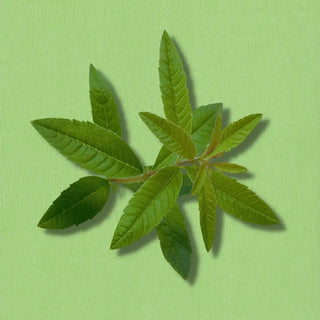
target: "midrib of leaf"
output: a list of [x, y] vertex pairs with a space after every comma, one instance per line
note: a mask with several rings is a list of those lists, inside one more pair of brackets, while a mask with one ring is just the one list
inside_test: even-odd
[[[160, 188], [159, 192], [157, 192], [151, 201], [150, 200], [148, 204], [143, 210], [138, 217], [134, 216], [135, 219], [134, 220], [133, 224], [130, 225], [130, 228], [126, 228], [128, 229], [123, 233], [121, 237], [114, 245], [115, 247], [121, 239], [125, 237], [125, 236], [136, 224], [141, 218], [143, 214], [152, 204], [155, 200], [162, 192], [167, 186], [175, 176], [176, 175], [172, 175], [169, 180], [168, 180], [166, 184], [165, 184]], [[169, 210], [168, 211], [169, 213]]]
[[[105, 153], [98, 149], [90, 145], [85, 142], [71, 136], [66, 133], [62, 132], [57, 129], [53, 129], [42, 124], [39, 126], [41, 126], [58, 134], [68, 137], [73, 140], [76, 141], [85, 146], [87, 146], [99, 153], [112, 159], [123, 164], [125, 166], [135, 169], [135, 171], [139, 171], [139, 169], [133, 166], [128, 163], [124, 162], [120, 159], [115, 158], [112, 156], [106, 153]], [[106, 129], [102, 127], [99, 128], [101, 128], [104, 130], [108, 130], [114, 133], [115, 134], [117, 134], [108, 129]], [[98, 164], [101, 165], [102, 162]], [[89, 159], [88, 161], [90, 161]]]
[[[229, 198], [233, 198], [235, 199], [243, 205], [243, 206], [248, 207], [252, 210], [256, 212], [262, 216], [273, 222], [277, 222], [278, 221], [274, 220], [268, 216], [266, 215], [262, 212], [254, 208], [250, 205], [243, 202], [244, 201], [238, 198], [239, 197], [231, 196], [227, 193], [223, 191], [218, 187], [214, 184], [214, 179], [212, 179], [212, 182], [215, 188], [220, 190], [218, 191], [222, 193], [225, 195]], [[247, 188], [246, 185], [245, 187]]]
[[[90, 193], [85, 197], [81, 199], [81, 200], [74, 204], [70, 207], [58, 213], [59, 215], [62, 214], [63, 214], [69, 211], [87, 199], [99, 191], [100, 189], [105, 187], [105, 185], [102, 185], [99, 187], [94, 191]], [[43, 223], [45, 223], [51, 220], [57, 216], [56, 214], [55, 216], [53, 216], [49, 219], [44, 221]]]

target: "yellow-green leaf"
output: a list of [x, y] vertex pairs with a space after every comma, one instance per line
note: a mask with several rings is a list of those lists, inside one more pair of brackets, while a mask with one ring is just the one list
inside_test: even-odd
[[41, 119], [33, 121], [32, 124], [39, 133], [55, 148], [70, 160], [95, 173], [103, 175], [109, 178], [118, 178], [136, 175], [142, 173], [142, 168], [140, 163], [133, 151], [117, 134], [110, 130], [107, 130], [91, 122], [82, 122], [74, 120], [52, 118], [50, 119]]
[[212, 166], [217, 169], [223, 172], [230, 173], [242, 173], [248, 171], [248, 169], [244, 167], [237, 164], [231, 163], [226, 163], [220, 162], [222, 163], [211, 163]]
[[201, 189], [197, 194], [198, 198], [199, 207], [200, 215], [200, 224], [203, 238], [207, 252], [211, 250], [214, 239], [215, 232], [216, 212], [216, 206], [217, 204], [215, 192], [210, 178], [207, 174], [205, 181]]
[[219, 143], [220, 142], [221, 134], [222, 118], [220, 113], [217, 117], [216, 121], [212, 134], [209, 144], [206, 151], [205, 152], [205, 157], [206, 155], [208, 159], [211, 155]]
[[159, 140], [171, 151], [178, 154], [187, 159], [193, 159], [195, 156], [195, 148], [190, 136], [182, 128], [178, 126], [174, 123], [156, 115], [148, 112], [140, 112], [139, 114], [141, 118], [144, 122]]
[[226, 152], [239, 145], [250, 133], [258, 123], [262, 117], [262, 114], [252, 114], [237, 121], [230, 124], [223, 129], [221, 136], [220, 142], [213, 154], [214, 155], [222, 152]]
[[202, 164], [198, 169], [197, 173], [195, 177], [191, 193], [193, 195], [199, 193], [206, 179], [208, 173], [208, 169], [207, 164]]
[[246, 186], [241, 184], [235, 180], [220, 173], [212, 170], [212, 183], [215, 188], [218, 206], [228, 213], [243, 221], [251, 223], [265, 225], [278, 224], [278, 220], [271, 208], [252, 191]]

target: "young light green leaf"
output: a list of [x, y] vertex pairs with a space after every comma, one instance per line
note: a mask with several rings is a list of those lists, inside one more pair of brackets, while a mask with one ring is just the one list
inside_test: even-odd
[[244, 167], [237, 164], [231, 163], [226, 163], [220, 162], [222, 163], [211, 163], [212, 166], [217, 169], [223, 172], [230, 173], [242, 173], [248, 171], [248, 169]]
[[103, 75], [93, 67], [91, 63], [89, 74], [90, 94], [90, 98], [92, 110], [93, 121], [97, 124], [105, 128], [113, 131], [121, 137], [121, 128], [120, 119], [116, 103], [114, 97], [114, 95], [111, 89]]
[[85, 168], [90, 170], [97, 174], [104, 175], [109, 178], [115, 178], [126, 177], [140, 174], [142, 170], [141, 164], [131, 148], [116, 134], [113, 131], [107, 130], [95, 124], [88, 122], [81, 122], [76, 120], [72, 120], [51, 118], [52, 119], [41, 119], [33, 121], [32, 124], [39, 133], [54, 147], [69, 159]]
[[182, 175], [179, 168], [176, 166], [171, 166], [159, 170], [158, 172], [149, 178], [133, 196], [124, 210], [124, 212], [120, 219], [113, 237], [111, 245], [111, 249], [115, 249], [129, 245], [151, 231], [155, 227], [159, 224], [162, 219], [168, 212], [177, 198], [182, 184]]
[[265, 225], [278, 224], [279, 222], [271, 208], [252, 191], [246, 186], [241, 184], [234, 179], [227, 177], [220, 173], [212, 170], [212, 183], [216, 191], [217, 203], [223, 210], [241, 220], [251, 223]]
[[197, 154], [203, 150], [208, 144], [212, 133], [212, 129], [214, 128], [217, 116], [222, 113], [223, 106], [222, 103], [217, 103], [199, 107], [193, 111], [192, 134], [192, 139], [195, 145]]
[[185, 279], [187, 278], [189, 271], [191, 262], [191, 258], [192, 250], [186, 225], [184, 217], [181, 212], [177, 204], [175, 203], [170, 210], [167, 215], [163, 218], [161, 222], [157, 228], [157, 232], [163, 254], [165, 258], [178, 273]]
[[212, 184], [211, 179], [207, 174], [202, 189], [197, 193], [199, 206], [200, 216], [200, 223], [202, 234], [206, 249], [209, 252], [212, 246], [214, 239], [215, 231], [216, 211], [216, 207], [217, 203], [216, 198], [215, 191]]
[[188, 159], [193, 159], [195, 155], [195, 148], [190, 136], [180, 127], [173, 123], [163, 118], [151, 113], [147, 112], [140, 112], [139, 114], [141, 118], [144, 122], [159, 140], [171, 151]]
[[158, 169], [163, 167], [168, 166], [175, 163], [176, 162], [178, 158], [177, 154], [171, 152], [167, 147], [163, 145], [160, 150], [155, 162], [153, 166], [153, 169]]
[[187, 173], [187, 174], [192, 182], [192, 184], [195, 180], [198, 170], [198, 166], [197, 166], [194, 164], [192, 164], [192, 165], [184, 167], [186, 169]]
[[160, 50], [159, 70], [160, 84], [160, 88], [162, 95], [162, 99], [166, 118], [184, 129], [187, 133], [191, 133], [192, 118], [191, 107], [185, 74], [183, 68], [182, 62], [175, 46], [166, 31], [164, 31], [161, 41]]
[[65, 190], [61, 194], [53, 203], [49, 208], [41, 219], [38, 224], [39, 227], [47, 229], [63, 229], [74, 225], [78, 225], [83, 222], [94, 217], [103, 207], [107, 201], [110, 189], [108, 181], [99, 177], [89, 176], [80, 179], [71, 185]]
[[261, 118], [262, 118], [262, 114], [252, 114], [237, 121], [230, 124], [223, 129], [219, 145], [218, 145], [213, 154], [215, 155], [221, 152], [226, 152], [239, 145], [250, 133], [258, 123]]
[[[212, 129], [215, 123], [217, 115], [222, 112], [222, 106], [221, 102], [216, 104], [211, 104], [206, 106], [202, 106], [198, 108], [193, 111], [192, 130], [192, 135], [191, 137], [194, 143], [197, 154], [203, 150], [209, 142]], [[158, 169], [172, 164], [176, 162], [178, 158], [176, 154], [173, 153], [164, 146], [162, 146], [153, 167], [154, 169]]]
[[216, 121], [212, 134], [208, 147], [204, 154], [205, 157], [210, 158], [211, 156], [211, 155], [219, 143], [220, 141], [221, 136], [222, 118], [220, 113], [217, 117]]
[[202, 164], [198, 169], [197, 173], [195, 177], [192, 189], [191, 194], [194, 195], [199, 193], [206, 179], [208, 172], [208, 168], [206, 164]]

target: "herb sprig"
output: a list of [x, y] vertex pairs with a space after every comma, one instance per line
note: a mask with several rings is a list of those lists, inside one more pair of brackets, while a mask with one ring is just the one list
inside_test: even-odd
[[100, 72], [90, 65], [90, 97], [93, 119], [93, 123], [56, 118], [33, 120], [32, 125], [48, 142], [70, 160], [100, 176], [87, 176], [71, 184], [51, 205], [39, 222], [38, 226], [47, 229], [61, 229], [76, 225], [94, 217], [103, 207], [108, 199], [111, 184], [123, 184], [135, 192], [126, 206], [114, 233], [110, 249], [117, 249], [131, 244], [156, 228], [164, 257], [183, 278], [187, 278], [190, 267], [192, 250], [184, 217], [177, 203], [177, 197], [191, 194], [197, 196], [199, 205], [201, 230], [206, 250], [211, 251], [215, 234], [216, 206], [220, 207], [226, 212], [245, 222], [264, 225], [278, 224], [278, 220], [271, 208], [253, 192], [244, 185], [221, 173], [240, 173], [248, 171], [245, 167], [235, 164], [216, 161], [224, 154], [240, 144], [256, 126], [261, 118], [262, 114], [252, 114], [230, 124], [222, 130], [222, 103], [217, 103], [199, 107], [192, 112], [186, 78], [181, 59], [174, 44], [165, 30], [161, 39], [159, 69], [160, 85], [165, 117], [146, 112], [139, 113], [141, 119], [163, 145], [155, 161], [154, 165], [143, 167], [132, 149], [121, 137], [121, 127], [119, 115], [113, 92]]

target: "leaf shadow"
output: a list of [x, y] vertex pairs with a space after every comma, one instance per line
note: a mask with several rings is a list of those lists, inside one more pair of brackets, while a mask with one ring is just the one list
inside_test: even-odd
[[192, 78], [192, 73], [190, 69], [189, 65], [185, 56], [179, 46], [179, 45], [176, 40], [175, 37], [170, 37], [176, 47], [177, 50], [179, 55], [180, 55], [187, 81], [187, 87], [189, 91], [189, 96], [192, 110], [193, 110], [197, 107], [193, 81]]
[[194, 233], [191, 227], [191, 225], [187, 215], [185, 212], [185, 207], [189, 202], [193, 202], [196, 200], [195, 197], [185, 196], [178, 198], [178, 201], [179, 207], [185, 218], [185, 220], [188, 232], [190, 239], [192, 250], [192, 255], [190, 268], [188, 276], [186, 281], [192, 286], [195, 282], [198, 273], [199, 265], [199, 255], [198, 250], [196, 244]]
[[147, 245], [152, 241], [153, 241], [157, 238], [157, 234], [155, 229], [153, 229], [153, 230], [141, 238], [130, 245], [126, 247], [121, 248], [117, 250], [117, 255], [121, 257], [121, 256], [125, 256], [133, 253], [141, 249]]
[[110, 194], [107, 202], [103, 209], [95, 216], [93, 218], [82, 223], [77, 226], [73, 226], [65, 229], [59, 229], [55, 230], [45, 229], [45, 233], [48, 235], [53, 236], [70, 236], [76, 233], [83, 232], [84, 232], [97, 226], [101, 224], [108, 216], [113, 210], [115, 203], [116, 199], [116, 195], [113, 191]]
[[211, 251], [214, 257], [217, 257], [219, 254], [221, 248], [223, 231], [224, 222], [223, 211], [220, 207], [217, 207], [216, 216], [215, 233], [213, 245]]

